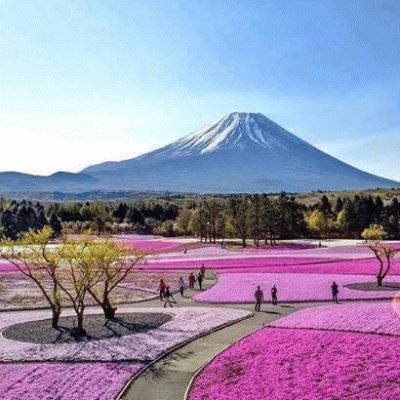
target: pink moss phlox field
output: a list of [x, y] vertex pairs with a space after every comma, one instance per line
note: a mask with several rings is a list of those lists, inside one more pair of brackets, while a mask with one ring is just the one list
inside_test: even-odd
[[[5, 273], [19, 271], [17, 267], [11, 263], [6, 262], [4, 261], [5, 262], [0, 262], [0, 273]], [[22, 266], [21, 264], [21, 268], [25, 268]]]
[[343, 304], [317, 307], [301, 310], [283, 318], [274, 321], [270, 326], [289, 328], [299, 328], [361, 332], [393, 335], [400, 336], [400, 317], [394, 313], [391, 303], [379, 303]]
[[[353, 283], [370, 282], [375, 282], [375, 277], [370, 275], [307, 274], [291, 274], [243, 273], [228, 274], [221, 274], [216, 285], [206, 291], [200, 293], [195, 296], [196, 301], [211, 303], [252, 303], [254, 300], [254, 293], [257, 286], [261, 286], [267, 301], [270, 301], [270, 289], [275, 283], [278, 289], [278, 300], [284, 302], [309, 301], [320, 301], [331, 300], [331, 286], [334, 280], [339, 286], [339, 300], [346, 300], [369, 299], [389, 299], [393, 298], [394, 292], [388, 291], [365, 291], [349, 289], [342, 286]], [[395, 282], [400, 282], [400, 277], [393, 276], [386, 279]]]
[[[146, 264], [142, 263], [138, 265], [138, 270], [172, 270], [176, 269], [189, 270], [198, 270], [203, 263], [207, 269], [212, 269], [222, 273], [264, 272], [269, 273], [303, 273], [326, 274], [350, 274], [373, 275], [377, 273], [379, 266], [376, 259], [362, 259], [342, 260], [334, 259], [283, 257], [273, 257], [269, 258], [246, 258], [192, 261], [150, 261]], [[399, 258], [396, 258], [393, 263], [389, 275], [400, 275], [400, 265]]]
[[[163, 258], [174, 259], [184, 261], [191, 261], [205, 259], [210, 260], [215, 259], [226, 258], [226, 259], [268, 257], [286, 257], [309, 258], [332, 259], [362, 259], [375, 258], [368, 245], [363, 244], [317, 248], [300, 249], [291, 249], [292, 244], [287, 246], [283, 244], [276, 247], [266, 247], [262, 246], [259, 248], [250, 247], [245, 249], [234, 249], [236, 250], [223, 249], [219, 246], [204, 244], [201, 247], [189, 250], [185, 255], [182, 251], [176, 252], [163, 253]], [[388, 243], [385, 245], [400, 249], [400, 243]]]
[[136, 363], [32, 363], [19, 364], [0, 364], [0, 391], [2, 400], [82, 400], [110, 400], [115, 398], [127, 380], [143, 368], [144, 364]]
[[146, 270], [159, 269], [157, 270], [170, 269], [180, 269], [195, 270], [200, 268], [203, 263], [206, 268], [218, 270], [222, 272], [225, 271], [237, 270], [240, 272], [246, 271], [257, 268], [267, 269], [271, 267], [281, 266], [283, 267], [290, 266], [329, 263], [336, 261], [335, 259], [330, 259], [322, 260], [319, 258], [307, 258], [285, 257], [273, 257], [253, 258], [250, 257], [246, 258], [239, 258], [190, 260], [169, 261], [157, 260], [151, 260], [146, 263], [148, 264], [141, 263], [138, 268]]
[[283, 400], [340, 400], [345, 399], [368, 400], [392, 400], [400, 398], [400, 372], [398, 366], [398, 356], [400, 352], [400, 342], [399, 338], [354, 333], [265, 328], [240, 341], [218, 356], [196, 377], [188, 400], [262, 400], [266, 399]]

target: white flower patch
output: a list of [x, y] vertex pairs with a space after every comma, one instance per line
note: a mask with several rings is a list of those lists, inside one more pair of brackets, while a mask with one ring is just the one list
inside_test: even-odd
[[[187, 307], [168, 309], [123, 307], [123, 313], [158, 313], [163, 312], [172, 315], [173, 319], [155, 329], [139, 333], [107, 339], [55, 344], [36, 344], [16, 341], [0, 336], [0, 361], [123, 361], [148, 362], [158, 357], [170, 349], [218, 327], [250, 315], [251, 313], [244, 310], [213, 308]], [[0, 332], [11, 325], [50, 318], [50, 312], [45, 310], [2, 313], [0, 317]], [[74, 315], [70, 310], [65, 310], [61, 316]], [[92, 310], [86, 314], [99, 314], [101, 310]]]

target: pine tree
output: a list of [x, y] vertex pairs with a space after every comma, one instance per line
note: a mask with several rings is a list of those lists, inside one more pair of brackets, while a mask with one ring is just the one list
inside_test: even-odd
[[55, 212], [53, 212], [50, 217], [50, 225], [52, 229], [53, 233], [54, 236], [57, 237], [61, 235], [62, 231], [62, 224], [58, 216]]

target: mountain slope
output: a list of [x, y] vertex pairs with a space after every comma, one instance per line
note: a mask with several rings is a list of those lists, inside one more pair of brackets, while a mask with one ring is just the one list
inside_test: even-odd
[[89, 174], [105, 184], [117, 187], [124, 183], [131, 189], [140, 189], [223, 192], [258, 192], [297, 191], [347, 189], [361, 189], [379, 187], [396, 187], [399, 183], [363, 172], [324, 153], [289, 132], [261, 114], [243, 113], [233, 113], [216, 122], [205, 126], [199, 130], [164, 147], [130, 160], [100, 164], [88, 168], [81, 172]]
[[361, 171], [332, 157], [292, 134], [261, 114], [249, 113], [232, 113], [218, 121], [208, 125], [166, 146], [133, 159], [117, 162], [107, 162], [89, 167], [77, 174], [67, 173], [57, 173], [48, 177], [37, 177], [29, 175], [13, 173], [0, 173], [0, 191], [56, 191], [71, 192], [95, 190], [166, 190], [188, 192], [277, 192], [281, 191], [302, 192], [314, 190], [351, 190], [381, 187], [399, 187], [399, 183]]

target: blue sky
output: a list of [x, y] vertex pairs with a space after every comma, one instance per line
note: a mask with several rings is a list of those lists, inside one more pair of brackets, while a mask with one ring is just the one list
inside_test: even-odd
[[0, 169], [46, 174], [59, 170], [77, 171], [91, 164], [110, 159], [125, 159], [168, 143], [232, 111], [260, 112], [326, 152], [367, 171], [400, 180], [400, 1], [327, 1], [186, 0], [130, 1], [16, 1], [0, 0], [0, 129], [3, 150], [0, 159]]

